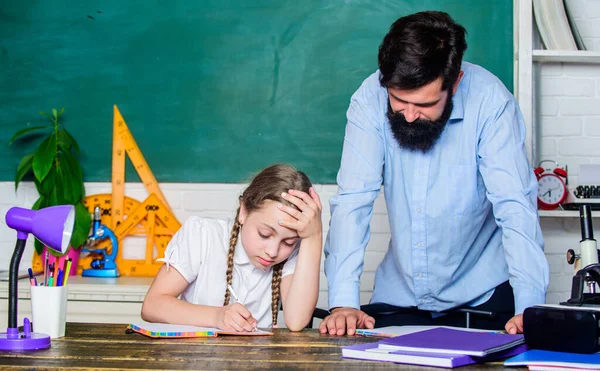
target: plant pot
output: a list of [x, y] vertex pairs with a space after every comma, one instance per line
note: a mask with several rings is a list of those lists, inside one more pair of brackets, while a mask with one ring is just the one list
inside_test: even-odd
[[[71, 258], [72, 262], [71, 267], [69, 272], [69, 276], [73, 276], [77, 274], [77, 269], [80, 253], [80, 249], [69, 248], [67, 253], [64, 255], [59, 257], [55, 256], [51, 253], [49, 255], [49, 264], [55, 263], [59, 263], [59, 268], [63, 267], [66, 259]], [[45, 266], [46, 246], [44, 246], [41, 256], [42, 262], [42, 266]]]

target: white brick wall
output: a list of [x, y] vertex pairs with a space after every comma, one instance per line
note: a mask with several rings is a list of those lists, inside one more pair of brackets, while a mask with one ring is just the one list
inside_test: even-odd
[[[600, 65], [594, 64], [562, 63], [544, 63], [533, 66], [539, 73], [539, 83], [535, 88], [537, 93], [536, 108], [538, 114], [537, 129], [538, 143], [537, 158], [554, 160], [568, 166], [570, 187], [578, 185], [579, 164], [600, 163]], [[570, 295], [571, 281], [575, 269], [566, 263], [566, 250], [571, 249], [579, 251], [580, 230], [578, 218], [542, 218], [541, 223], [545, 241], [545, 251], [551, 268], [551, 278], [547, 298], [547, 302], [554, 303], [568, 299]], [[580, 33], [588, 50], [600, 51], [600, 0], [566, 0], [575, 18]], [[595, 217], [596, 231], [600, 225], [600, 219]]]
[[[180, 222], [184, 222], [190, 215], [197, 215], [206, 217], [225, 218], [232, 217], [237, 207], [237, 198], [245, 186], [244, 184], [180, 184], [171, 183], [160, 185], [170, 205]], [[367, 249], [363, 276], [361, 280], [361, 302], [367, 303], [370, 298], [374, 281], [375, 271], [386, 250], [390, 236], [386, 210], [382, 194], [375, 203], [372, 227], [372, 237]], [[16, 233], [7, 227], [4, 221], [4, 216], [9, 208], [13, 206], [30, 207], [37, 198], [37, 192], [33, 184], [25, 182], [21, 184], [17, 193], [14, 192], [14, 182], [0, 182], [0, 213], [2, 217], [0, 221], [0, 269], [8, 269], [15, 241]], [[324, 208], [322, 216], [325, 236], [328, 230], [329, 220], [329, 198], [337, 192], [337, 185], [318, 185], [314, 186], [322, 199]], [[124, 256], [130, 259], [142, 259], [145, 253], [145, 240], [141, 238], [133, 238], [129, 237], [124, 244]], [[147, 193], [142, 184], [126, 184], [126, 195], [142, 201], [147, 197]], [[86, 194], [111, 193], [111, 183], [86, 183]], [[318, 306], [327, 308], [327, 281], [322, 271]], [[29, 238], [26, 250], [23, 256], [21, 266], [23, 268], [29, 266], [33, 252], [33, 238]]]

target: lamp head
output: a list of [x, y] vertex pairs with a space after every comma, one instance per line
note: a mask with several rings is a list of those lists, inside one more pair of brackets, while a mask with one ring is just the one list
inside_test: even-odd
[[18, 239], [26, 240], [29, 233], [30, 233], [47, 247], [59, 253], [64, 253], [68, 250], [74, 224], [75, 214], [75, 210], [73, 205], [61, 205], [41, 209], [36, 211], [18, 207], [14, 207], [9, 210], [6, 215], [6, 224], [11, 228], [17, 230], [18, 234]]

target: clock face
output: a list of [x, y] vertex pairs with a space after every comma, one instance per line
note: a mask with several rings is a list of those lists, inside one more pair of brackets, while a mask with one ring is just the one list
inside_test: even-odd
[[543, 202], [549, 205], [558, 205], [562, 201], [566, 191], [565, 186], [562, 180], [557, 176], [553, 174], [548, 174], [541, 177], [538, 182], [539, 187], [538, 190], [538, 199]]

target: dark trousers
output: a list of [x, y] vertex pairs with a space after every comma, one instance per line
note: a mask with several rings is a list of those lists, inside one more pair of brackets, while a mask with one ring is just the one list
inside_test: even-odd
[[[398, 307], [383, 303], [374, 303], [361, 306], [361, 310], [375, 318], [375, 327], [379, 327], [409, 325], [431, 325], [444, 326], [467, 327], [467, 314], [460, 309], [468, 310], [471, 309], [478, 313], [469, 314], [469, 327], [475, 328], [495, 330], [503, 330], [507, 321], [514, 316], [514, 296], [512, 288], [507, 281], [496, 287], [495, 291], [488, 301], [480, 305], [473, 307], [460, 307], [449, 310], [439, 317], [432, 317], [432, 312], [421, 310], [415, 307]], [[483, 314], [485, 312], [491, 313], [491, 315]]]

